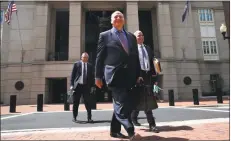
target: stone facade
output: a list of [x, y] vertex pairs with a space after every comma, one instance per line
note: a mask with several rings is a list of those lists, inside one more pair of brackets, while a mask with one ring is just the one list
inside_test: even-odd
[[[46, 98], [48, 95], [48, 87], [46, 82], [46, 78], [67, 77], [67, 87], [69, 87], [70, 75], [73, 63], [80, 58], [81, 53], [86, 50], [84, 49], [85, 34], [83, 29], [85, 26], [84, 18], [85, 19], [84, 9], [111, 10], [115, 10], [115, 7], [123, 9], [127, 20], [126, 27], [128, 31], [133, 32], [139, 29], [138, 10], [143, 9], [151, 10], [152, 14], [153, 35], [154, 53], [159, 53], [160, 58], [163, 69], [161, 87], [165, 90], [162, 92], [164, 99], [168, 100], [168, 89], [174, 89], [175, 99], [192, 99], [192, 89], [196, 87], [199, 91], [200, 97], [202, 92], [209, 92], [210, 88], [209, 81], [211, 73], [219, 73], [223, 80], [223, 90], [229, 91], [229, 49], [228, 42], [224, 41], [219, 31], [220, 24], [225, 22], [224, 13], [222, 2], [192, 2], [190, 9], [189, 16], [187, 20], [187, 24], [181, 22], [181, 17], [184, 7], [184, 2], [130, 2], [111, 2], [96, 4], [97, 2], [76, 1], [74, 2], [67, 2], [64, 4], [56, 4], [61, 7], [66, 5], [69, 10], [69, 57], [67, 61], [47, 61], [49, 50], [55, 46], [51, 44], [52, 33], [52, 11], [54, 2], [16, 2], [18, 11], [18, 20], [14, 12], [12, 18], [11, 25], [3, 24], [3, 34], [1, 48], [1, 101], [5, 104], [9, 104], [10, 95], [17, 94], [17, 104], [36, 104], [37, 94], [45, 94], [45, 103], [47, 102]], [[214, 8], [214, 15], [216, 31], [216, 35], [219, 53], [219, 61], [204, 61], [203, 57], [203, 53], [201, 45], [200, 30], [197, 9], [201, 7]], [[22, 80], [25, 85], [24, 89], [20, 91], [15, 90], [14, 85], [17, 80]], [[192, 81], [191, 85], [187, 86], [182, 82], [185, 76], [191, 77]], [[7, 3], [3, 3], [0, 7], [6, 9]], [[22, 57], [23, 53], [23, 63], [21, 63]]]

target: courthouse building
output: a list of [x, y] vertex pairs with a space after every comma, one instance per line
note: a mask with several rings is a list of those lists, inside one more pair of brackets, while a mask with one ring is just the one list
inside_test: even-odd
[[[90, 57], [90, 62], [94, 64], [96, 52], [98, 36], [100, 31], [111, 28], [110, 19], [111, 13], [117, 9], [124, 13], [126, 21], [125, 29], [133, 33], [139, 29], [143, 31], [145, 38], [145, 43], [151, 47], [156, 57], [160, 58], [162, 69], [159, 85], [164, 90], [160, 93], [164, 99], [168, 101], [168, 91], [173, 88], [175, 100], [193, 100], [192, 89], [198, 89], [200, 98], [214, 95], [215, 81], [218, 78], [220, 86], [225, 94], [229, 94], [229, 47], [228, 42], [224, 40], [219, 30], [221, 24], [225, 22], [224, 12], [222, 2], [190, 2], [189, 9], [189, 14], [184, 22], [182, 22], [182, 16], [186, 2], [178, 2], [140, 1], [114, 1], [108, 0], [101, 2], [84, 0], [52, 2], [15, 2], [18, 10], [18, 18], [13, 12], [10, 26], [5, 23], [1, 27], [2, 34], [1, 41], [1, 102], [8, 105], [10, 100], [10, 95], [17, 95], [17, 104], [36, 104], [37, 100], [37, 94], [44, 94], [44, 103], [61, 103], [63, 99], [62, 95], [68, 91], [70, 84], [70, 77], [72, 68], [74, 62], [80, 59], [81, 53], [85, 51], [89, 53]], [[108, 94], [103, 92], [95, 97], [102, 97], [98, 102], [107, 101]], [[0, 4], [2, 9], [6, 10], [8, 3], [4, 2]], [[17, 81], [22, 81], [25, 86], [20, 88], [20, 84], [15, 87]]]

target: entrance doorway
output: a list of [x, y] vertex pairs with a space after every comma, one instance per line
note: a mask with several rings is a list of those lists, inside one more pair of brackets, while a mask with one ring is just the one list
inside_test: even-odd
[[[112, 28], [111, 21], [111, 14], [115, 11], [88, 11], [86, 12], [85, 27], [85, 50], [89, 55], [89, 61], [93, 66], [95, 65], [96, 53], [99, 35], [101, 31], [102, 32], [108, 30]], [[108, 87], [105, 87], [101, 89], [96, 88], [96, 92], [97, 102], [112, 102], [111, 92], [106, 88]], [[106, 86], [105, 82], [104, 85], [105, 86]]]
[[152, 18], [150, 9], [149, 11], [140, 11], [139, 9], [138, 13], [139, 17], [139, 29], [143, 32], [144, 36], [144, 44], [148, 45], [152, 50], [154, 50], [153, 41], [153, 35]]
[[67, 78], [47, 78], [46, 80], [48, 87], [48, 91], [47, 102], [48, 104], [52, 104], [63, 103], [64, 101], [64, 94], [68, 93], [67, 92]]
[[69, 11], [65, 9], [56, 9], [56, 20], [55, 37], [55, 52], [54, 50], [55, 61], [63, 61], [68, 60], [68, 55], [69, 37]]

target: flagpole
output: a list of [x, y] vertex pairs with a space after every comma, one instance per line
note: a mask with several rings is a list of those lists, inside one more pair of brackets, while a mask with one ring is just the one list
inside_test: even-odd
[[188, 26], [189, 13], [190, 3], [188, 3], [188, 11], [186, 12], [185, 21], [184, 30], [185, 34], [184, 32], [185, 37], [184, 35], [185, 39], [183, 40], [182, 55], [183, 61], [187, 60], [186, 59], [185, 53], [186, 47], [188, 43], [187, 40], [188, 42], [187, 38], [188, 40], [188, 36], [185, 35], [188, 35], [188, 28], [187, 30]]
[[18, 27], [20, 39], [21, 47], [21, 64], [20, 62], [21, 66], [21, 72], [20, 79], [22, 79], [21, 75], [22, 77], [22, 67], [24, 66], [22, 66], [24, 62], [24, 53], [25, 53], [23, 48], [21, 34], [20, 27], [18, 15], [17, 11], [16, 10], [16, 15], [18, 23]]

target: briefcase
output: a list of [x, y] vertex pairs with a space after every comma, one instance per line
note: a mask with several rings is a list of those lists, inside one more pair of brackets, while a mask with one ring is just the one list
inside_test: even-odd
[[156, 58], [154, 58], [153, 62], [155, 69], [156, 73], [158, 73], [162, 72], [160, 61]]
[[73, 96], [74, 90], [70, 90], [69, 92], [68, 90], [67, 97], [67, 101], [69, 104], [73, 104]]

